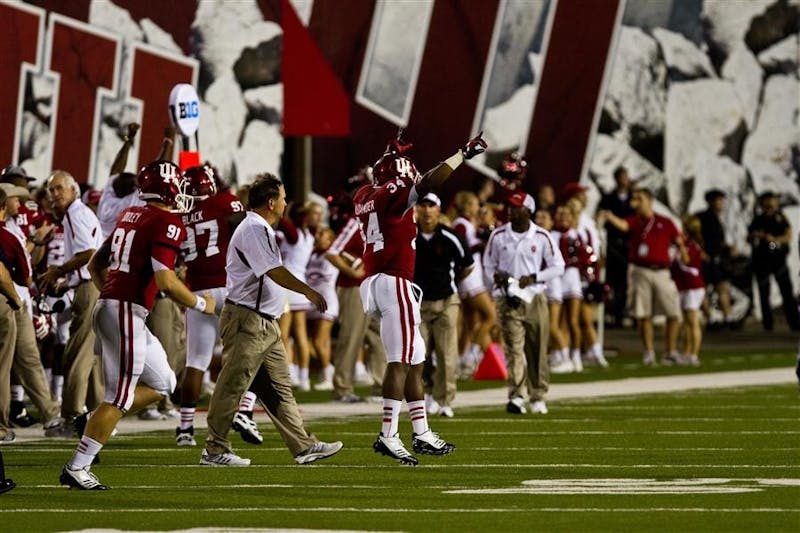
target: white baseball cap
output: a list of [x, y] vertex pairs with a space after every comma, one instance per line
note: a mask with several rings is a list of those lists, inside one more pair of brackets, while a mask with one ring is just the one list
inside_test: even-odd
[[441, 207], [441, 201], [439, 197], [433, 192], [429, 192], [417, 201], [417, 205], [423, 202], [430, 202], [437, 206], [437, 207]]

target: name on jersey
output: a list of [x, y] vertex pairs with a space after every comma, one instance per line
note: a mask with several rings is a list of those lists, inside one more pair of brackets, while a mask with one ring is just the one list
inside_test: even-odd
[[355, 204], [355, 215], [362, 215], [360, 214], [371, 212], [375, 210], [374, 205], [374, 200], [369, 200], [368, 202], [361, 204]]
[[196, 222], [204, 220], [203, 213], [204, 211], [201, 210], [187, 214], [182, 215], [184, 225], [188, 225]]
[[126, 212], [123, 216], [121, 221], [123, 222], [132, 223], [136, 223], [139, 219], [141, 217], [141, 213], [135, 212]]

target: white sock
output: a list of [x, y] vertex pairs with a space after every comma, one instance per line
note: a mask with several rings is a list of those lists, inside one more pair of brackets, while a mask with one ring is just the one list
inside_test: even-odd
[[561, 360], [564, 361], [570, 361], [569, 347], [566, 347], [561, 349]]
[[299, 370], [298, 378], [301, 383], [308, 383], [309, 381], [309, 369], [308, 367], [302, 368], [302, 366]]
[[[402, 403], [401, 401], [388, 398], [383, 398], [383, 414], [381, 434], [385, 437], [393, 437], [398, 431], [399, 414]], [[423, 410], [424, 408], [424, 400], [423, 403]]]
[[324, 368], [322, 374], [324, 382], [325, 381], [332, 381], [333, 376], [334, 374], [334, 370], [335, 370], [333, 365], [328, 365], [328, 366]]
[[252, 412], [254, 409], [255, 402], [257, 398], [256, 394], [248, 390], [242, 397], [240, 401], [239, 407], [239, 411], [248, 411]]
[[408, 402], [409, 413], [412, 424], [413, 432], [418, 435], [424, 433], [429, 429], [427, 420], [427, 416], [424, 399], [416, 401]]
[[290, 373], [290, 377], [293, 381], [297, 381], [298, 380], [299, 372], [299, 368], [297, 364], [290, 364], [289, 367]]
[[52, 382], [52, 392], [54, 400], [60, 402], [62, 398], [63, 393], [64, 375], [54, 375]]
[[70, 469], [75, 470], [86, 468], [91, 465], [94, 459], [104, 445], [91, 438], [84, 435], [81, 439], [73, 456], [68, 465]]
[[24, 400], [24, 390], [22, 385], [11, 385], [11, 401], [20, 401], [20, 402]]
[[195, 405], [189, 406], [183, 406], [183, 404], [180, 408], [180, 430], [186, 430], [193, 427], [193, 420], [196, 409]]
[[595, 357], [599, 357], [603, 355], [602, 351], [602, 347], [599, 342], [598, 343], [594, 343], [591, 348], [591, 352]]
[[580, 360], [581, 356], [580, 351], [579, 349], [572, 349], [571, 352], [571, 358], [573, 361], [578, 360]]

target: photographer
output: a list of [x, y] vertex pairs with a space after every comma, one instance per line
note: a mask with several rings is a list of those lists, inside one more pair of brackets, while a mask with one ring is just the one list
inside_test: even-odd
[[547, 414], [544, 398], [549, 386], [549, 364], [546, 351], [549, 333], [547, 300], [544, 291], [548, 281], [563, 274], [565, 263], [549, 232], [531, 222], [531, 216], [535, 209], [535, 202], [531, 196], [518, 190], [506, 199], [509, 206], [509, 222], [494, 231], [490, 237], [483, 257], [485, 276], [494, 282], [493, 296], [497, 299], [498, 317], [505, 345], [509, 379], [509, 401], [506, 406], [508, 413], [523, 414], [527, 413], [526, 397], [530, 396], [532, 413]]

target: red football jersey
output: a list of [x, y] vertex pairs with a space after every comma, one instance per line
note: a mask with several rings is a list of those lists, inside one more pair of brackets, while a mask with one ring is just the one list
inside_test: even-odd
[[38, 205], [34, 200], [28, 200], [20, 203], [19, 210], [16, 218], [16, 222], [18, 226], [24, 233], [27, 237], [31, 237], [34, 233], [36, 228], [40, 226], [43, 220], [47, 215]]
[[110, 252], [108, 275], [99, 298], [112, 299], [136, 303], [150, 310], [157, 292], [152, 264], [153, 259], [169, 268], [174, 268], [181, 244], [186, 237], [186, 231], [178, 215], [149, 205], [126, 208], [119, 216], [116, 226], [103, 245], [110, 244]]
[[413, 206], [414, 198], [409, 198], [416, 180], [409, 177], [399, 177], [379, 185], [365, 185], [354, 194], [355, 214], [358, 218], [365, 243], [365, 249], [363, 257], [365, 269], [367, 276], [382, 273], [403, 278], [413, 282], [415, 262], [415, 242], [417, 230]]
[[693, 240], [686, 238], [686, 246], [689, 257], [689, 265], [685, 264], [678, 258], [672, 264], [671, 271], [673, 279], [679, 291], [684, 291], [694, 289], [705, 288], [705, 282], [702, 274], [703, 252], [699, 245]]
[[181, 216], [187, 232], [186, 241], [181, 245], [187, 270], [186, 279], [187, 285], [194, 291], [226, 286], [226, 259], [231, 233], [227, 219], [234, 213], [244, 211], [244, 207], [236, 196], [225, 190], [195, 205], [191, 212]]

